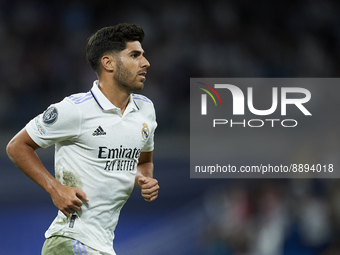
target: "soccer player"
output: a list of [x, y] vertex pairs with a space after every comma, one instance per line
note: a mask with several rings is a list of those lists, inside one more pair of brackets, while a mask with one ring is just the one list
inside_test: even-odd
[[[86, 50], [86, 57], [98, 77], [89, 92], [71, 95], [60, 102], [52, 105], [43, 113], [31, 120], [7, 145], [7, 152], [10, 158], [19, 169], [49, 193], [55, 206], [59, 209], [58, 214], [45, 234], [46, 239], [42, 251], [43, 255], [94, 254], [115, 255], [113, 248], [114, 231], [122, 208], [135, 186], [141, 189], [141, 194], [147, 202], [157, 199], [159, 187], [157, 180], [153, 178], [153, 166], [154, 132], [157, 125], [153, 103], [148, 98], [134, 93], [143, 88], [149, 63], [145, 57], [141, 44], [144, 37], [144, 30], [137, 25], [123, 23], [116, 26], [102, 28], [89, 38]], [[45, 168], [34, 151], [40, 147], [44, 148], [55, 144], [55, 179]]]

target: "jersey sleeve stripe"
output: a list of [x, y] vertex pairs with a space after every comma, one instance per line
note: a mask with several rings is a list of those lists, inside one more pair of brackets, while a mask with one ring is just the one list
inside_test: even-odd
[[84, 95], [77, 97], [71, 96], [68, 98], [76, 104], [79, 104], [84, 102], [92, 98], [93, 97], [91, 93], [89, 92]]
[[92, 96], [90, 97], [84, 98], [83, 100], [75, 102], [75, 104], [80, 104], [93, 98]]
[[132, 97], [134, 100], [141, 100], [145, 102], [151, 103], [151, 101], [145, 97], [144, 97], [137, 95], [133, 94]]

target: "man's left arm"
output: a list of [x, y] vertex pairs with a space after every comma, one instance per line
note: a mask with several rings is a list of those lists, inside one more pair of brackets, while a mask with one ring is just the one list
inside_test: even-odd
[[137, 168], [137, 173], [135, 179], [135, 186], [141, 189], [141, 195], [144, 197], [145, 201], [151, 202], [151, 201], [155, 200], [158, 196], [159, 185], [157, 180], [153, 178], [154, 165], [153, 164], [153, 151], [149, 152], [141, 152], [138, 165]]

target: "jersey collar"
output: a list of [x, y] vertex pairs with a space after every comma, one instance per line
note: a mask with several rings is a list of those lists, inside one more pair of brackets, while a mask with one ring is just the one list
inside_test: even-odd
[[[104, 110], [112, 110], [119, 109], [119, 108], [112, 104], [106, 97], [99, 88], [98, 85], [98, 80], [96, 80], [95, 82], [94, 80], [93, 86], [91, 90], [91, 92], [94, 98], [100, 107]], [[131, 93], [130, 97], [128, 105], [127, 104], [126, 110], [130, 111], [135, 110], [139, 110], [138, 106], [137, 105], [133, 99], [132, 95]]]

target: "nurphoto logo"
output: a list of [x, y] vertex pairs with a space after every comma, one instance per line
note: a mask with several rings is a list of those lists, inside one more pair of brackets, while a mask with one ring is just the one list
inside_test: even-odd
[[[279, 91], [278, 87], [271, 87], [272, 92], [271, 105], [269, 109], [255, 109], [253, 101], [253, 87], [247, 87], [247, 106], [250, 113], [259, 116], [265, 116], [273, 114], [277, 110], [280, 100], [281, 116], [287, 116], [287, 105], [293, 105], [306, 116], [310, 116], [312, 115], [304, 105], [305, 103], [309, 102], [311, 98], [311, 94], [308, 89], [299, 87], [280, 87], [280, 98], [277, 91]], [[230, 84], [214, 84], [214, 87], [202, 82], [196, 82], [203, 85], [207, 88], [197, 87], [207, 94], [201, 94], [201, 115], [208, 115], [207, 93], [217, 107], [217, 103], [214, 94], [218, 99], [221, 106], [223, 106], [220, 94], [216, 91], [228, 90], [231, 94], [233, 103], [232, 106], [232, 115], [245, 115], [245, 96], [242, 90], [238, 86]], [[280, 122], [282, 127], [296, 127], [298, 124], [297, 120], [293, 119], [268, 119], [253, 119], [247, 120], [245, 119], [241, 122], [236, 122], [231, 119], [213, 119], [213, 128], [217, 125], [224, 125], [229, 123], [231, 127], [237, 125], [253, 127], [260, 127], [264, 126], [266, 122], [270, 123], [273, 128], [276, 122]], [[288, 94], [293, 94], [303, 96], [299, 98], [290, 98]], [[214, 109], [210, 109], [208, 110], [214, 111]]]
[[339, 163], [337, 151], [340, 147], [336, 141], [337, 133], [335, 127], [340, 127], [340, 119], [336, 113], [340, 79], [336, 78], [220, 78], [190, 78], [190, 178], [197, 178], [340, 178]]

